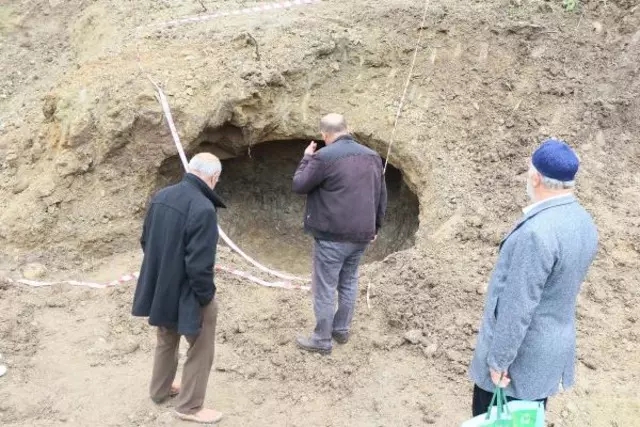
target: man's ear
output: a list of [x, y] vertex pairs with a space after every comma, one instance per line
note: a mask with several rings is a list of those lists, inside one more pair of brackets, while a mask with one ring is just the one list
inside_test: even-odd
[[531, 178], [531, 181], [534, 188], [536, 188], [540, 186], [542, 182], [542, 176], [540, 173], [536, 172], [536, 174], [535, 172]]

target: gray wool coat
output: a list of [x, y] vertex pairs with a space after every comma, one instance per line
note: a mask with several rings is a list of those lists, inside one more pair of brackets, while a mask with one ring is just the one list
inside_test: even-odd
[[501, 244], [498, 260], [489, 283], [482, 323], [470, 369], [470, 378], [482, 389], [493, 392], [494, 386], [490, 378], [489, 367], [498, 371], [507, 371], [512, 381], [506, 389], [506, 395], [519, 399], [534, 400], [546, 398], [558, 392], [561, 383], [565, 389], [573, 385], [576, 350], [575, 316], [577, 296], [597, 251], [598, 233], [592, 218], [572, 194], [551, 199], [536, 205], [520, 219]]

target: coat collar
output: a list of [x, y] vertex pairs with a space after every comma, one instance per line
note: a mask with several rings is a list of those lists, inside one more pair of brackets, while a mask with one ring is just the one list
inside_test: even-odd
[[333, 142], [333, 143], [344, 142], [354, 142], [354, 138], [350, 134], [340, 135], [337, 139], [336, 138]]
[[573, 194], [569, 194], [561, 197], [554, 197], [544, 201], [535, 204], [521, 217], [513, 228], [500, 243], [500, 249], [507, 239], [526, 222], [540, 213], [546, 210], [565, 205], [566, 205], [578, 202]]
[[226, 208], [225, 204], [219, 196], [203, 181], [195, 175], [190, 173], [186, 173], [183, 178], [183, 181], [188, 183], [192, 185], [202, 192], [212, 203], [216, 208]]

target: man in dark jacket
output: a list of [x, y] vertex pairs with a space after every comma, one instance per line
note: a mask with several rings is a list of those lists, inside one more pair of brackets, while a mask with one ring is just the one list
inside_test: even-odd
[[[306, 231], [315, 237], [312, 284], [316, 327], [311, 338], [298, 338], [297, 343], [300, 348], [324, 354], [330, 353], [332, 348], [332, 336], [340, 345], [347, 342], [354, 312], [358, 286], [358, 267], [362, 256], [369, 243], [375, 239], [384, 219], [387, 201], [387, 194], [383, 171], [383, 161], [376, 152], [357, 143], [348, 132], [344, 116], [337, 114], [329, 114], [321, 119], [320, 128], [326, 147], [316, 152], [317, 145], [314, 141], [308, 146], [293, 179], [293, 192], [307, 195], [307, 205], [304, 223]], [[334, 309], [336, 289], [338, 293], [338, 309]]]
[[[203, 407], [208, 380], [214, 357], [214, 339], [218, 307], [215, 299], [214, 266], [218, 234], [216, 208], [225, 207], [213, 190], [221, 174], [221, 165], [218, 158], [208, 153], [202, 153], [193, 157], [189, 164], [189, 171], [180, 183], [161, 190], [153, 198], [146, 216], [141, 241], [144, 257], [134, 299], [132, 312], [134, 316], [148, 317], [150, 325], [157, 326], [157, 344], [150, 390], [152, 400], [159, 403], [177, 394], [176, 415], [185, 420], [206, 423], [218, 422], [222, 416], [221, 412]], [[185, 336], [190, 345], [183, 371], [181, 386], [172, 385], [177, 371], [180, 336]]]

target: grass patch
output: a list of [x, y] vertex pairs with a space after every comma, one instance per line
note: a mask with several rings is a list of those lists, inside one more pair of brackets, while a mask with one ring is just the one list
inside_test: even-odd
[[563, 0], [563, 7], [568, 11], [573, 11], [577, 9], [578, 5], [578, 0]]

